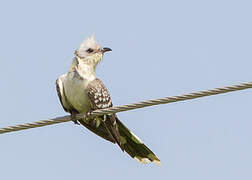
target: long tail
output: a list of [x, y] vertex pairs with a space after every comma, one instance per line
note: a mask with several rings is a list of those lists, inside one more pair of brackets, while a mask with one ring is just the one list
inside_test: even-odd
[[122, 141], [121, 142], [120, 131], [119, 133], [117, 126], [117, 122], [116, 124], [118, 117], [117, 119], [116, 115], [111, 115], [106, 117], [108, 118], [104, 121], [106, 122], [103, 122], [105, 127], [106, 128], [108, 133], [113, 137], [114, 141], [118, 144], [122, 151], [124, 151], [124, 147]]
[[96, 134], [105, 139], [113, 143], [117, 143], [123, 151], [126, 151], [131, 157], [135, 159], [139, 162], [141, 163], [145, 163], [152, 162], [161, 165], [160, 161], [152, 151], [135, 135], [118, 119], [116, 115], [110, 115], [105, 122], [101, 123], [97, 128], [95, 124], [89, 123], [84, 122], [86, 121], [79, 121], [80, 123]]
[[137, 160], [138, 162], [142, 163], [146, 163], [151, 162], [161, 165], [161, 163], [159, 159], [157, 157], [143, 142], [126, 127], [117, 117], [118, 132], [119, 130], [121, 142], [125, 151], [133, 158]]

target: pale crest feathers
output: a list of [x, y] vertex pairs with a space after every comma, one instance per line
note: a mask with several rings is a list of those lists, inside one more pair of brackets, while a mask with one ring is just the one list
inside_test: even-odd
[[76, 55], [80, 57], [80, 58], [84, 58], [86, 57], [88, 53], [86, 51], [90, 48], [94, 50], [97, 50], [101, 48], [100, 45], [97, 44], [96, 40], [94, 35], [92, 35], [92, 36], [83, 41], [80, 46], [76, 51]]

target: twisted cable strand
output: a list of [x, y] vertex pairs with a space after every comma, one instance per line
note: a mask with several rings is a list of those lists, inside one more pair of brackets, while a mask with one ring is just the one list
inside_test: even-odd
[[[104, 109], [96, 110], [91, 112], [91, 116], [95, 116], [99, 115], [110, 114], [126, 111], [141, 108], [155, 105], [164, 104], [181, 101], [193, 99], [208, 96], [226, 93], [229, 92], [241, 90], [252, 88], [252, 82], [247, 82], [249, 83], [243, 83], [236, 85], [229, 86], [220, 88], [216, 88], [211, 90], [199, 91], [194, 93], [190, 93], [177, 96], [168, 97], [143, 101], [136, 103], [119, 106]], [[44, 126], [49, 125], [71, 121], [71, 117], [69, 116], [62, 116], [64, 117], [60, 117], [52, 119], [37, 121], [36, 122], [28, 123], [0, 128], [0, 134], [16, 131], [17, 131]], [[76, 117], [80, 119], [86, 116], [83, 114], [78, 114]]]
[[110, 114], [125, 111], [151, 106], [155, 105], [164, 104], [181, 101], [187, 100], [208, 96], [226, 93], [229, 92], [241, 90], [245, 89], [252, 88], [252, 82], [248, 82], [250, 83], [244, 83], [237, 85], [229, 86], [221, 88], [216, 88], [211, 90], [199, 91], [194, 93], [190, 93], [177, 96], [167, 97], [158, 99], [148, 100], [132, 104], [125, 105], [108, 108], [104, 109], [96, 110], [92, 112], [92, 115], [97, 115]]
[[62, 116], [64, 117], [60, 117], [52, 119], [38, 121], [30, 123], [26, 123], [18, 125], [10, 126], [2, 128], [0, 128], [0, 134], [16, 131], [17, 131], [33, 128], [40, 127], [44, 126], [49, 125], [60, 123], [66, 122], [71, 120], [70, 116]]

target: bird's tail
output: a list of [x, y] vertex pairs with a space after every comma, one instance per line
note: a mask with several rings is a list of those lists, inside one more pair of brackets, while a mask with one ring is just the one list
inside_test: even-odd
[[118, 132], [119, 130], [121, 142], [125, 151], [133, 158], [137, 160], [138, 162], [143, 163], [153, 162], [159, 165], [161, 165], [161, 163], [159, 159], [157, 157], [141, 140], [135, 135], [117, 118]]

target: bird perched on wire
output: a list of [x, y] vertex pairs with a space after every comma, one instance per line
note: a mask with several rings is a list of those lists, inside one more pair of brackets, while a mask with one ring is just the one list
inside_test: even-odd
[[[135, 135], [119, 120], [116, 114], [103, 115], [96, 117], [90, 117], [90, 112], [97, 109], [108, 108], [113, 106], [112, 103], [111, 98], [107, 89], [100, 79], [96, 78], [95, 70], [97, 65], [103, 58], [104, 53], [112, 50], [106, 47], [101, 47], [96, 41], [94, 36], [86, 39], [75, 52], [75, 56], [72, 61], [69, 71], [58, 78], [56, 82], [57, 92], [61, 103], [65, 111], [70, 113], [73, 121], [77, 124], [81, 123], [84, 126], [101, 137], [113, 143], [118, 144], [122, 151], [126, 151], [131, 157], [142, 163], [153, 162], [160, 165], [160, 161], [152, 151]], [[87, 118], [77, 120], [75, 116], [80, 113], [85, 113]]]

